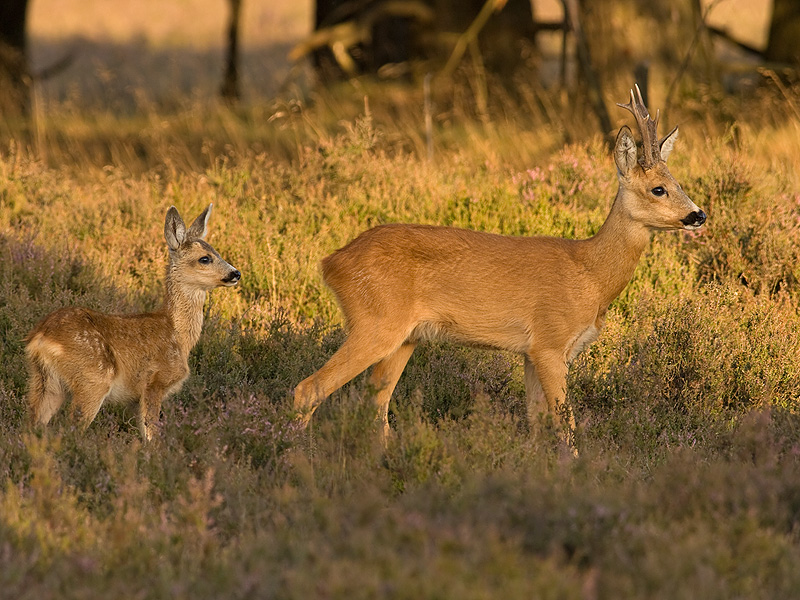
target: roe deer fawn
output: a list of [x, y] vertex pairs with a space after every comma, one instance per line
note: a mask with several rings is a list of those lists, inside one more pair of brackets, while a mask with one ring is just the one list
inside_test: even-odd
[[569, 445], [573, 443], [574, 417], [565, 404], [568, 364], [599, 335], [609, 305], [628, 283], [653, 230], [696, 229], [706, 221], [706, 214], [688, 198], [665, 165], [678, 134], [677, 127], [659, 141], [656, 135], [658, 117], [651, 119], [637, 86], [628, 104], [620, 106], [633, 112], [644, 142], [639, 160], [631, 129], [624, 125], [617, 134], [614, 155], [620, 187], [607, 219], [595, 236], [580, 241], [547, 237], [511, 237], [448, 227], [394, 224], [372, 228], [321, 261], [324, 280], [336, 296], [345, 317], [348, 338], [324, 366], [296, 386], [293, 403], [304, 423], [327, 396], [374, 363], [370, 381], [376, 392], [375, 400], [384, 437], [388, 432], [387, 409], [392, 392], [418, 341], [439, 335], [459, 342], [523, 353], [528, 416], [531, 423], [541, 411], [549, 410]]
[[73, 413], [77, 409], [83, 429], [90, 425], [104, 401], [139, 402], [139, 429], [145, 441], [151, 440], [153, 426], [158, 421], [162, 400], [179, 390], [189, 374], [188, 354], [199, 338], [203, 322], [203, 307], [207, 292], [216, 287], [237, 285], [241, 273], [220, 257], [213, 247], [204, 240], [212, 205], [209, 205], [187, 229], [176, 208], [171, 206], [167, 213], [164, 232], [169, 251], [164, 307], [155, 312], [132, 315], [111, 315], [84, 308], [72, 307], [57, 310], [44, 317], [28, 336], [26, 350], [30, 374], [28, 400], [34, 421], [46, 425], [65, 400], [67, 391], [71, 392]]

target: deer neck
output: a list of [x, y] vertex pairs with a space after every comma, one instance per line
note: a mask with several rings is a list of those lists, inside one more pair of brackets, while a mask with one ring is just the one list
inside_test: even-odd
[[163, 311], [171, 318], [177, 339], [183, 353], [187, 356], [199, 339], [203, 323], [203, 307], [206, 297], [206, 292], [197, 288], [183, 284], [178, 278], [169, 273], [166, 282], [166, 293]]
[[608, 217], [597, 234], [588, 240], [587, 264], [589, 271], [594, 274], [601, 290], [601, 304], [606, 307], [618, 296], [631, 279], [643, 251], [650, 239], [650, 230], [644, 225], [634, 220], [626, 208], [622, 197], [623, 191], [620, 189]]

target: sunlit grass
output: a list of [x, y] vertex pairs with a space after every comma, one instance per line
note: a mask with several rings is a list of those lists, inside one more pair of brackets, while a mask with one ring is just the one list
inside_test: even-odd
[[[579, 458], [564, 458], [547, 428], [526, 426], [520, 359], [512, 355], [440, 344], [421, 345], [397, 387], [391, 417], [395, 437], [384, 452], [375, 437], [370, 389], [359, 377], [316, 413], [310, 432], [301, 432], [289, 418], [292, 387], [326, 361], [343, 340], [339, 310], [320, 277], [318, 261], [368, 227], [387, 222], [437, 223], [514, 235], [590, 236], [602, 225], [616, 190], [615, 169], [604, 140], [579, 126], [550, 121], [526, 98], [498, 100], [485, 120], [476, 115], [464, 87], [438, 87], [433, 158], [427, 159], [421, 92], [348, 83], [338, 90], [232, 110], [201, 101], [166, 110], [152, 104], [128, 114], [57, 109], [35, 128], [4, 134], [0, 160], [0, 584], [10, 597], [156, 597], [514, 598], [793, 597], [798, 587], [800, 324], [800, 140], [789, 100], [774, 89], [738, 105], [742, 118], [730, 123], [731, 104], [706, 118], [692, 102], [673, 117], [682, 127], [670, 169], [710, 219], [700, 232], [656, 234], [629, 286], [613, 304], [601, 338], [572, 367], [568, 391], [579, 425]], [[244, 274], [239, 287], [210, 295], [204, 332], [189, 361], [193, 372], [182, 392], [164, 403], [162, 435], [150, 446], [141, 445], [132, 408], [106, 406], [84, 435], [62, 411], [45, 434], [29, 427], [25, 405], [24, 336], [40, 317], [59, 306], [78, 304], [115, 312], [143, 311], [159, 304], [166, 257], [162, 220], [170, 204], [191, 215], [213, 201], [209, 241]]]

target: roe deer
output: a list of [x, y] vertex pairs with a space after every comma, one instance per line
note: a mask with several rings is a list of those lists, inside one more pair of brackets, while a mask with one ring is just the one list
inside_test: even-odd
[[616, 137], [614, 156], [620, 186], [607, 219], [594, 237], [582, 240], [541, 237], [512, 237], [441, 226], [393, 224], [372, 228], [321, 261], [324, 279], [340, 303], [348, 333], [345, 342], [323, 367], [296, 386], [293, 405], [306, 425], [315, 409], [330, 394], [374, 363], [370, 383], [376, 391], [375, 401], [384, 439], [388, 431], [387, 409], [392, 392], [418, 341], [438, 335], [459, 342], [523, 353], [528, 416], [531, 425], [539, 413], [547, 409], [569, 444], [573, 444], [574, 418], [565, 404], [568, 364], [599, 335], [609, 305], [628, 283], [653, 230], [696, 229], [706, 221], [706, 214], [688, 198], [665, 165], [678, 133], [677, 127], [659, 141], [656, 135], [658, 117], [651, 119], [638, 88], [624, 107], [633, 113], [643, 138], [641, 156], [637, 161], [637, 147], [629, 126], [623, 126]]
[[72, 394], [72, 412], [77, 409], [83, 429], [88, 427], [105, 401], [139, 402], [139, 427], [145, 442], [151, 439], [153, 426], [157, 423], [163, 399], [179, 390], [189, 374], [188, 354], [199, 338], [203, 322], [203, 307], [207, 292], [216, 287], [237, 285], [241, 273], [220, 257], [213, 247], [204, 240], [212, 205], [208, 205], [188, 229], [174, 206], [167, 211], [164, 234], [169, 250], [164, 306], [156, 312], [132, 315], [111, 315], [84, 308], [72, 307], [57, 310], [44, 317], [28, 336], [26, 350], [30, 374], [28, 400], [34, 421], [46, 425], [65, 400], [67, 390]]

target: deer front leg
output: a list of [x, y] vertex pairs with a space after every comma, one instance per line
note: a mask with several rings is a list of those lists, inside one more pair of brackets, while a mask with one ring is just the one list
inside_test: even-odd
[[524, 379], [526, 394], [526, 404], [529, 426], [533, 426], [540, 416], [547, 413], [548, 409], [547, 400], [545, 396], [534, 365], [528, 355], [524, 355]]
[[574, 450], [574, 438], [575, 422], [573, 414], [570, 408], [566, 403], [566, 382], [568, 367], [562, 353], [549, 351], [525, 355], [525, 378], [528, 416], [531, 427], [545, 410], [552, 416], [555, 426], [559, 429], [564, 442]]
[[144, 393], [140, 401], [139, 426], [142, 437], [145, 442], [151, 442], [154, 430], [158, 426], [162, 401], [164, 396], [164, 391], [159, 387], [150, 387]]

